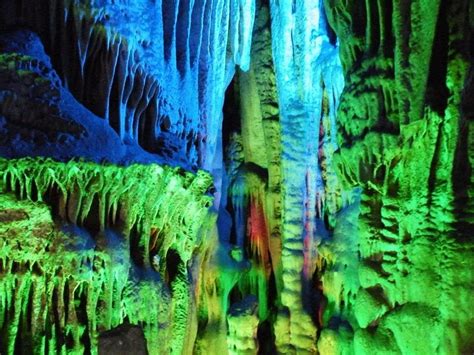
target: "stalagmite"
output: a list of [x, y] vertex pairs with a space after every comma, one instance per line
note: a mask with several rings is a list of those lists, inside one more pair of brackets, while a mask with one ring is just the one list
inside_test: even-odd
[[[304, 309], [304, 301], [301, 296], [305, 283], [311, 281], [311, 275], [305, 280], [299, 276], [305, 264], [312, 263], [311, 259], [304, 261], [304, 244], [315, 238], [317, 232], [315, 226], [316, 196], [321, 193], [316, 190], [320, 163], [318, 159], [319, 135], [323, 101], [323, 85], [330, 88], [331, 96], [337, 98], [342, 88], [342, 76], [336, 50], [331, 55], [322, 49], [331, 51], [332, 46], [327, 35], [321, 2], [304, 1], [293, 4], [289, 1], [271, 2], [272, 19], [273, 49], [275, 56], [275, 69], [279, 91], [280, 115], [283, 147], [281, 167], [282, 171], [284, 211], [282, 223], [282, 252], [283, 286], [281, 298], [283, 308], [278, 317], [277, 337], [287, 332], [288, 337], [277, 339], [277, 347], [281, 351], [302, 351], [315, 352], [316, 329]], [[336, 107], [331, 105], [329, 111], [333, 118]], [[308, 324], [303, 328], [296, 324]], [[336, 73], [328, 76], [327, 71]], [[331, 99], [331, 104], [337, 103]]]
[[229, 350], [229, 354], [258, 354], [257, 334], [258, 318], [256, 314], [257, 304], [256, 299], [249, 295], [247, 298], [232, 306], [228, 315], [227, 318], [229, 325], [228, 344]]
[[473, 298], [474, 128], [473, 6], [470, 1], [375, 0], [1, 0], [0, 5], [0, 353], [171, 354], [468, 354], [474, 350]]
[[[174, 300], [183, 299], [182, 292], [188, 292], [188, 286], [178, 293], [178, 281], [186, 278], [185, 274], [171, 284], [171, 295], [158, 274], [149, 270], [151, 280], [137, 281], [134, 276], [136, 265], [149, 263], [148, 246], [134, 239], [146, 240], [152, 225], [168, 232], [160, 242], [163, 248], [176, 247], [184, 267], [195, 250], [201, 244], [202, 222], [213, 199], [205, 194], [211, 181], [209, 174], [181, 175], [174, 168], [154, 166], [107, 167], [81, 162], [60, 163], [49, 160], [2, 160], [1, 179], [3, 186], [32, 202], [21, 202], [21, 209], [9, 209], [16, 201], [11, 194], [1, 195], [5, 215], [2, 219], [2, 233], [12, 237], [3, 247], [2, 261], [6, 273], [19, 266], [26, 275], [12, 273], [8, 277], [11, 282], [2, 283], [2, 319], [8, 319], [9, 353], [13, 353], [14, 345], [27, 340], [34, 352], [41, 352], [45, 339], [40, 330], [49, 331], [51, 325], [38, 314], [50, 314], [57, 308], [56, 330], [62, 332], [75, 351], [82, 351], [84, 347], [83, 337], [87, 336], [91, 344], [96, 344], [97, 332], [120, 325], [125, 319], [133, 322], [141, 312], [140, 307], [142, 296], [147, 299], [149, 317], [146, 321], [145, 334], [153, 353], [159, 353], [166, 348], [157, 341], [167, 336], [158, 329], [166, 322], [181, 323], [182, 317], [166, 319], [166, 307], [176, 307], [175, 312], [188, 312], [181, 307], [173, 306]], [[49, 211], [41, 201], [54, 202], [54, 191], [61, 191], [67, 210], [74, 209], [73, 220], [80, 226], [95, 221], [101, 229], [100, 236], [95, 242], [85, 230], [75, 229], [52, 232], [55, 228]], [[20, 333], [20, 318], [28, 316], [29, 302], [34, 302], [33, 308], [38, 316], [31, 318], [32, 334]], [[15, 229], [26, 223], [35, 223], [33, 227], [20, 247], [15, 243]], [[30, 282], [34, 290], [45, 286], [51, 298], [38, 304], [39, 291], [33, 291], [34, 298], [29, 297]], [[120, 221], [109, 217], [110, 204], [120, 205]], [[52, 334], [47, 348], [52, 352], [65, 346], [62, 340], [54, 345], [50, 342], [57, 341]], [[142, 255], [129, 254], [130, 248], [137, 244], [143, 246]], [[174, 202], [172, 207], [160, 202], [158, 196]], [[122, 228], [125, 235], [117, 234], [108, 228]], [[53, 233], [45, 240], [40, 239], [48, 229]], [[92, 210], [93, 200], [98, 201], [99, 211]], [[183, 332], [176, 340], [183, 342], [187, 333]], [[155, 252], [166, 257], [167, 248]], [[23, 266], [27, 260], [36, 267]], [[68, 221], [71, 212], [61, 217]], [[31, 193], [33, 185], [37, 191], [37, 196]], [[61, 255], [62, 263], [54, 255]], [[137, 295], [134, 288], [141, 292]]]

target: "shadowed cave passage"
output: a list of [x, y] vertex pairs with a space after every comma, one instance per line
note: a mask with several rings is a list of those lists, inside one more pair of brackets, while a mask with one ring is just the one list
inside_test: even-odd
[[400, 1], [280, 0], [1, 0], [0, 9], [0, 354], [321, 354], [471, 354], [474, 350], [473, 278], [474, 262], [474, 109], [474, 7], [469, 0]]

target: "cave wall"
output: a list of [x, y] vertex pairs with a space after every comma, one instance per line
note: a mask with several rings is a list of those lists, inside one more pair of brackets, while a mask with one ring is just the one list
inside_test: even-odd
[[108, 123], [126, 143], [137, 142], [146, 150], [167, 158], [170, 162], [195, 168], [219, 169], [221, 145], [219, 139], [223, 93], [233, 74], [235, 64], [245, 69], [249, 66], [250, 35], [253, 25], [253, 1], [224, 1], [168, 2], [139, 0], [132, 4], [128, 1], [12, 1], [2, 1], [2, 25], [5, 29], [26, 28], [38, 34], [64, 86], [88, 109]]
[[[470, 143], [472, 112], [472, 6], [467, 2], [412, 2], [326, 2], [301, 2], [270, 2], [263, 10], [270, 9], [273, 59], [273, 72], [268, 72], [266, 85], [259, 86], [258, 74], [268, 71], [255, 47], [249, 73], [235, 79], [230, 94], [228, 118], [234, 119], [233, 111], [239, 112], [241, 123], [231, 125], [230, 173], [233, 178], [229, 194], [238, 226], [232, 239], [239, 246], [245, 232], [249, 257], [257, 247], [268, 249], [266, 265], [268, 301], [273, 332], [275, 347], [266, 351], [284, 353], [304, 352], [337, 353], [468, 353], [472, 346], [472, 240], [471, 208], [472, 172]], [[261, 149], [266, 146], [267, 157], [273, 153], [273, 141], [266, 136], [264, 110], [259, 101], [268, 102], [269, 93], [278, 104], [279, 141], [280, 153], [273, 170]], [[268, 242], [255, 244], [253, 202], [262, 189], [261, 182], [255, 183], [255, 173], [265, 185], [267, 200], [264, 210]], [[248, 206], [246, 231], [238, 221], [245, 213], [245, 200]], [[265, 30], [254, 33], [254, 46], [263, 38]], [[247, 132], [252, 114], [255, 130]], [[277, 93], [267, 86], [275, 80]], [[264, 332], [265, 322], [258, 328]]]
[[[339, 325], [322, 333], [319, 342], [330, 346], [331, 342], [339, 343], [339, 350], [366, 353], [377, 347], [387, 353], [467, 353], [472, 347], [472, 258], [472, 224], [465, 218], [469, 216], [472, 172], [470, 143], [472, 114], [463, 109], [463, 100], [473, 95], [467, 84], [472, 78], [472, 10], [472, 4], [466, 1], [402, 2], [355, 2], [351, 4], [327, 0], [325, 4], [331, 25], [340, 39], [341, 55], [346, 83], [338, 110], [338, 138], [341, 148], [334, 156], [341, 190], [361, 187], [357, 223], [357, 239], [351, 248], [339, 248], [346, 243], [338, 235], [336, 225], [334, 242], [327, 241], [322, 289], [329, 288], [327, 320], [338, 316]], [[341, 272], [347, 265], [354, 269], [351, 273]]]
[[172, 1], [82, 0], [3, 0], [0, 5], [0, 230], [1, 241], [0, 344], [1, 353], [127, 353], [128, 349], [156, 354], [304, 354], [400, 354], [461, 354], [473, 352], [473, 227], [474, 202], [473, 49], [474, 7], [468, 0], [457, 1], [219, 0]]

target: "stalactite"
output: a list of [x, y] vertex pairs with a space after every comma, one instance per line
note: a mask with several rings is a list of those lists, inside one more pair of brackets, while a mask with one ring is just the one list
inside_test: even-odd
[[[196, 175], [169, 167], [134, 165], [124, 168], [81, 162], [57, 163], [51, 160], [26, 158], [17, 160], [2, 160], [1, 184], [23, 200], [18, 201], [9, 194], [1, 194], [1, 202], [5, 215], [2, 219], [0, 232], [13, 237], [4, 241], [0, 257], [5, 281], [1, 283], [1, 330], [6, 332], [8, 348], [2, 349], [8, 354], [13, 354], [17, 343], [27, 341], [35, 353], [43, 351], [46, 343], [50, 352], [72, 350], [81, 352], [89, 341], [93, 354], [97, 345], [96, 340], [100, 331], [113, 328], [127, 320], [133, 323], [142, 322], [150, 353], [168, 352], [163, 339], [169, 335], [160, 328], [169, 323], [177, 327], [182, 323], [182, 315], [170, 319], [170, 311], [191, 315], [190, 309], [172, 304], [184, 301], [183, 294], [191, 292], [187, 282], [180, 288], [176, 282], [186, 281], [186, 274], [180, 275], [170, 287], [173, 293], [169, 294], [158, 273], [148, 268], [150, 275], [142, 280], [136, 278], [136, 265], [147, 264], [152, 256], [148, 254], [148, 236], [152, 227], [167, 231], [161, 234], [160, 249], [154, 251], [164, 259], [169, 248], [175, 248], [182, 261], [181, 269], [188, 263], [196, 249], [202, 244], [201, 234], [206, 227], [202, 222], [207, 219], [212, 224], [208, 209], [213, 199], [205, 194], [212, 181], [208, 173], [200, 172]], [[76, 227], [60, 231], [54, 227], [50, 213], [42, 201], [54, 202], [54, 191], [59, 192], [64, 200], [63, 220], [83, 225], [96, 218], [101, 230], [94, 241], [87, 232]], [[129, 255], [134, 238], [147, 241], [141, 243], [143, 256]], [[111, 218], [112, 204], [121, 211], [117, 219]], [[176, 340], [182, 344], [188, 333], [187, 326]], [[21, 237], [21, 244], [16, 244], [15, 236], [22, 231], [28, 233]], [[120, 235], [109, 228], [121, 228], [125, 236]], [[99, 211], [93, 209], [94, 201], [98, 201]], [[21, 229], [33, 222], [33, 229]], [[25, 324], [23, 319], [30, 319], [32, 324]], [[16, 215], [22, 208], [28, 212]], [[29, 318], [30, 307], [35, 311]]]
[[[90, 214], [94, 201], [98, 200], [98, 222], [101, 230], [117, 224], [117, 220], [110, 224], [112, 210], [120, 208], [120, 217], [127, 233], [138, 227], [139, 238], [146, 238], [150, 235], [152, 227], [168, 231], [163, 246], [168, 248], [177, 243], [177, 238], [186, 238], [180, 249], [182, 259], [186, 262], [190, 259], [194, 245], [200, 244], [195, 238], [201, 226], [199, 222], [205, 215], [213, 199], [205, 194], [212, 180], [208, 174], [202, 173], [194, 176], [187, 172], [181, 175], [178, 169], [156, 166], [131, 166], [123, 169], [112, 166], [100, 166], [89, 163], [71, 162], [65, 164], [57, 163], [51, 160], [34, 160], [26, 159], [2, 161], [3, 169], [1, 176], [4, 184], [24, 198], [41, 201], [54, 190], [60, 191], [64, 202], [64, 208], [61, 217], [74, 223], [83, 224]], [[33, 183], [37, 190], [37, 196], [32, 195]], [[177, 225], [183, 226], [182, 230], [176, 230]], [[172, 205], [164, 202], [173, 201]], [[188, 211], [185, 215], [182, 211]]]
[[[335, 104], [342, 88], [342, 73], [337, 52], [329, 41], [322, 8], [320, 2], [302, 2], [292, 3], [288, 1], [281, 2], [271, 1], [272, 23], [272, 43], [279, 96], [282, 150], [282, 199], [283, 203], [281, 268], [283, 281], [281, 293], [281, 306], [276, 325], [277, 349], [282, 352], [301, 349], [315, 352], [316, 330], [310, 316], [305, 309], [302, 289], [310, 288], [311, 277], [303, 281], [300, 276], [301, 272], [316, 260], [310, 261], [307, 253], [305, 258], [305, 244], [310, 249], [310, 240], [316, 237], [316, 210], [324, 195], [317, 187], [320, 182], [320, 164], [318, 157], [320, 124], [323, 111], [323, 86], [330, 88], [331, 96], [329, 112], [334, 121]], [[282, 333], [288, 333], [288, 338], [279, 338]], [[298, 327], [302, 323], [309, 324], [305, 327]], [[333, 129], [332, 136], [336, 137]], [[337, 144], [333, 139], [333, 146]]]
[[130, 323], [143, 330], [150, 354], [263, 353], [471, 353], [473, 331], [471, 285], [474, 176], [472, 105], [472, 7], [468, 1], [334, 0], [196, 0], [192, 1], [66, 0], [4, 0], [0, 4], [0, 129], [0, 176], [0, 288], [0, 351], [10, 354], [20, 351], [38, 353], [96, 352], [104, 332]]
[[[320, 247], [323, 293], [327, 301], [322, 323], [331, 324], [336, 318], [345, 320], [333, 329], [323, 329], [317, 346], [328, 351], [331, 343], [340, 352], [350, 351], [367, 353], [375, 348], [387, 352], [432, 352], [459, 353], [468, 346], [463, 334], [471, 327], [457, 310], [466, 307], [467, 298], [461, 287], [455, 296], [442, 285], [460, 281], [452, 272], [452, 260], [464, 259], [471, 245], [452, 249], [457, 217], [453, 209], [455, 197], [452, 176], [455, 170], [456, 143], [463, 135], [457, 128], [463, 121], [459, 111], [450, 105], [458, 103], [467, 68], [464, 53], [453, 50], [445, 64], [439, 51], [445, 40], [447, 48], [451, 48], [452, 38], [463, 32], [459, 26], [465, 4], [440, 4], [447, 17], [445, 29], [442, 21], [435, 25], [439, 3], [433, 4], [433, 12], [423, 14], [424, 3], [403, 4], [395, 1], [385, 15], [368, 16], [367, 32], [370, 40], [360, 42], [360, 33], [347, 25], [361, 21], [348, 3], [327, 1], [328, 16], [337, 34], [341, 36], [341, 57], [347, 77], [338, 113], [340, 150], [332, 155], [332, 166], [341, 194], [352, 194], [345, 209], [336, 215], [336, 227], [331, 239], [324, 241]], [[438, 102], [444, 94], [449, 100], [444, 109], [434, 105], [426, 90], [430, 58], [438, 67], [436, 76], [440, 87], [446, 85], [447, 92], [440, 90]], [[444, 327], [455, 331], [432, 338], [421, 329], [406, 333], [415, 324], [428, 324], [433, 333]], [[348, 54], [347, 49], [358, 44], [363, 43], [355, 52], [355, 58]], [[380, 10], [367, 3], [366, 12], [373, 14]], [[393, 39], [386, 31], [393, 21]], [[343, 242], [341, 228], [346, 236], [357, 235], [358, 240], [346, 237]], [[342, 10], [353, 19], [335, 15]], [[424, 32], [428, 41], [421, 43], [419, 38]], [[464, 305], [457, 308], [451, 302]], [[416, 72], [417, 79], [409, 78]], [[358, 230], [351, 233], [355, 224]], [[386, 17], [393, 11], [392, 19]]]
[[[127, 5], [123, 3], [96, 5], [92, 2], [81, 3], [75, 0], [57, 1], [50, 0], [32, 5], [29, 0], [21, 0], [17, 6], [4, 6], [15, 11], [6, 16], [6, 23], [15, 17], [21, 17], [28, 21], [44, 40], [48, 52], [52, 54], [53, 63], [68, 89], [90, 110], [107, 121], [119, 134], [123, 141], [136, 141], [148, 151], [171, 155], [168, 159], [183, 160], [208, 170], [219, 169], [217, 160], [222, 148], [218, 139], [221, 120], [222, 96], [233, 74], [233, 67], [238, 64], [246, 71], [249, 65], [255, 7], [254, 0], [232, 3], [226, 0], [213, 1], [209, 3], [198, 1], [191, 4], [158, 2], [151, 4], [140, 3], [136, 5], [146, 14], [146, 20], [136, 16], [136, 12], [131, 12], [129, 18], [119, 23], [123, 15], [122, 8]], [[163, 140], [180, 141], [175, 150], [163, 152], [159, 143]], [[139, 37], [130, 36], [136, 23], [142, 28]], [[232, 44], [232, 53], [227, 54], [227, 41]], [[195, 149], [181, 149], [190, 145]], [[202, 138], [196, 140], [199, 131]], [[186, 99], [177, 100], [180, 96]]]

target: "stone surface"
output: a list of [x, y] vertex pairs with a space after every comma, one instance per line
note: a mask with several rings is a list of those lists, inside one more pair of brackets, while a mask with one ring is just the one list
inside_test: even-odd
[[143, 334], [143, 330], [139, 326], [122, 325], [103, 333], [99, 337], [98, 354], [103, 355], [128, 355], [132, 354], [141, 355], [147, 355], [148, 353], [146, 345], [146, 341]]
[[100, 352], [101, 341], [138, 351], [138, 345], [127, 344], [128, 336], [141, 341], [150, 354], [426, 354], [465, 354], [473, 352], [474, 186], [473, 61], [474, 11], [472, 1], [227, 0], [166, 1], [162, 0], [4, 0], [0, 2], [0, 326], [0, 352], [10, 355], [23, 351], [30, 353]]

